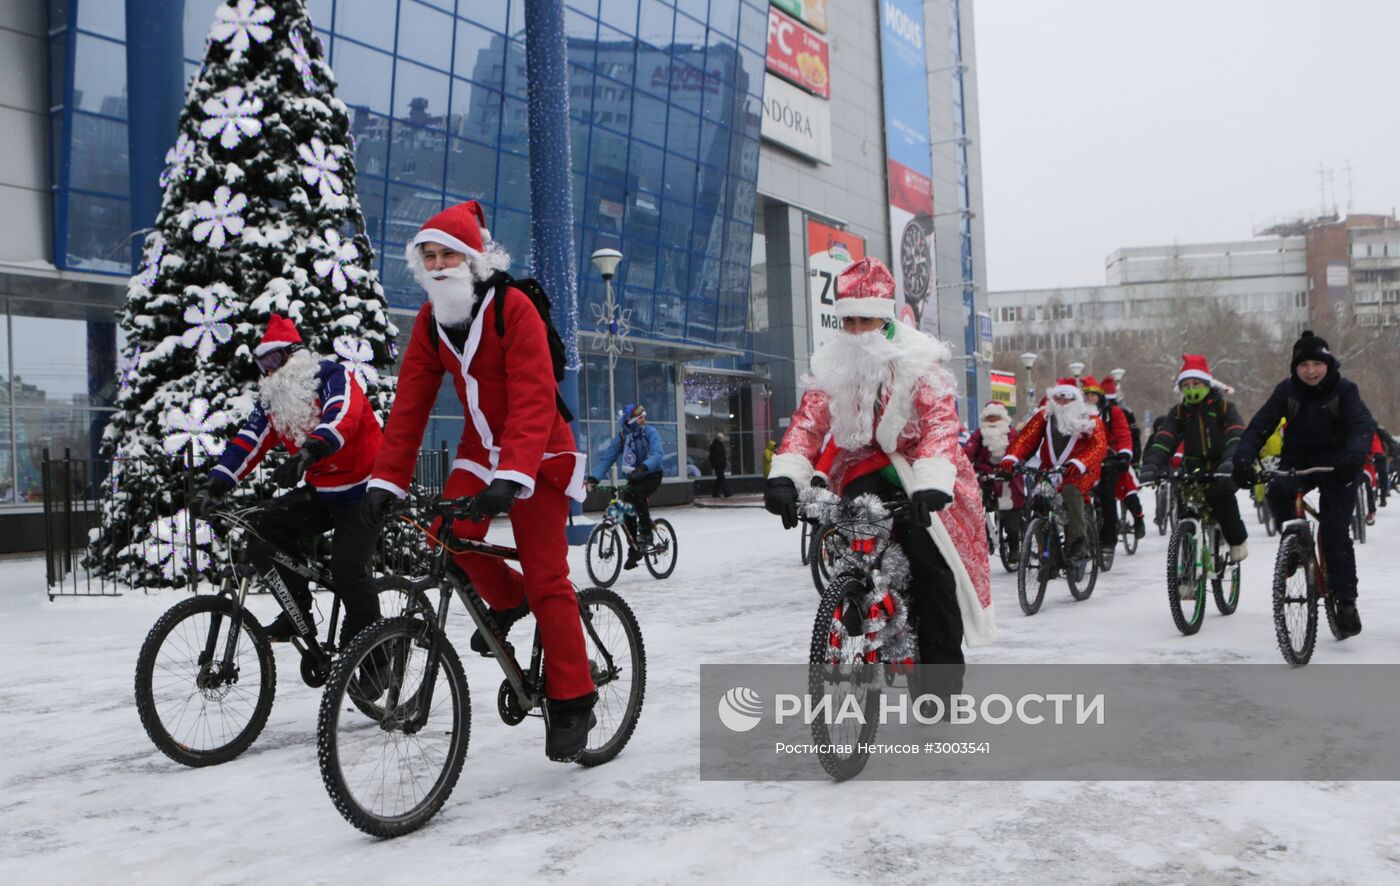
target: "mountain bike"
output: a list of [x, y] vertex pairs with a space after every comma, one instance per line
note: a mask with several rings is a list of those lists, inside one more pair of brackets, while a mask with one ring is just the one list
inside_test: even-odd
[[862, 723], [849, 723], [845, 717], [829, 724], [823, 716], [814, 717], [811, 728], [822, 768], [838, 782], [857, 776], [868, 762], [868, 745], [877, 732], [882, 688], [892, 685], [897, 674], [911, 674], [917, 657], [917, 639], [908, 621], [909, 563], [901, 548], [893, 542], [893, 522], [906, 516], [910, 505], [903, 498], [886, 504], [871, 494], [848, 502], [823, 489], [803, 493], [801, 512], [826, 527], [850, 552], [822, 594], [814, 623], [809, 652], [808, 692], [811, 699], [832, 695], [831, 711], [845, 710], [844, 699], [851, 695], [862, 712]]
[[809, 566], [813, 551], [813, 540], [818, 527], [811, 521], [800, 516], [800, 531], [801, 561], [804, 566]]
[[601, 521], [592, 528], [586, 546], [586, 567], [590, 578], [597, 586], [607, 588], [617, 581], [623, 566], [623, 557], [628, 550], [635, 548], [641, 550], [643, 563], [655, 579], [667, 579], [675, 569], [678, 546], [676, 534], [669, 521], [659, 518], [653, 519], [649, 544], [643, 545], [639, 539], [640, 531], [636, 528], [637, 518], [634, 506], [620, 498], [627, 486], [619, 485], [612, 487], [612, 494]]
[[1116, 560], [1116, 551], [1117, 539], [1116, 535], [1106, 546], [1102, 540], [1102, 519], [1099, 502], [1096, 495], [1091, 495], [1085, 506], [1085, 516], [1086, 532], [1091, 534], [1095, 541], [1093, 545], [1100, 572], [1106, 573], [1111, 571]]
[[1139, 540], [1134, 530], [1135, 518], [1124, 501], [1119, 501], [1117, 505], [1119, 514], [1119, 536], [1126, 555], [1133, 556], [1139, 548]]
[[[1087, 600], [1092, 593], [1098, 577], [1100, 562], [1097, 527], [1090, 518], [1090, 503], [1085, 504], [1085, 533], [1089, 556], [1087, 570], [1082, 570], [1069, 560], [1065, 535], [1067, 519], [1061, 488], [1062, 468], [1046, 469], [1023, 467], [1020, 472], [1026, 477], [1027, 497], [1026, 511], [1028, 518], [1023, 534], [1019, 568], [1017, 575], [1018, 597], [1023, 613], [1028, 616], [1036, 614], [1041, 606], [1050, 580], [1063, 577], [1067, 581], [1071, 595], [1077, 601]], [[1068, 494], [1081, 494], [1072, 485]]]
[[1013, 547], [1008, 529], [1003, 522], [996, 493], [994, 476], [979, 475], [978, 479], [981, 490], [987, 541], [989, 553], [997, 556], [1006, 572], [1013, 573], [1017, 570], [1019, 550]]
[[1367, 486], [1369, 480], [1364, 471], [1358, 474], [1358, 479], [1355, 498], [1350, 526], [1351, 535], [1357, 544], [1366, 544], [1367, 517], [1369, 513], [1369, 506]]
[[1383, 454], [1373, 455], [1373, 462], [1376, 472], [1376, 484], [1377, 506], [1382, 508], [1387, 506], [1389, 493], [1392, 485], [1389, 467], [1389, 459]]
[[[1322, 601], [1329, 628], [1336, 639], [1344, 639], [1336, 620], [1336, 599], [1328, 593], [1325, 556], [1318, 530], [1318, 511], [1304, 498], [1304, 490], [1299, 489], [1295, 497], [1295, 516], [1280, 526], [1280, 541], [1274, 568], [1272, 589], [1275, 632], [1282, 656], [1292, 666], [1308, 665], [1314, 650], [1317, 633], [1317, 602]], [[1291, 478], [1330, 473], [1334, 468], [1324, 466], [1304, 469], [1272, 470], [1265, 473], [1266, 478]]]
[[1174, 487], [1173, 495], [1181, 501], [1180, 517], [1169, 541], [1167, 557], [1167, 594], [1173, 622], [1183, 635], [1193, 635], [1199, 631], [1203, 623], [1206, 605], [1206, 586], [1209, 581], [1217, 609], [1223, 615], [1233, 614], [1238, 606], [1241, 578], [1240, 566], [1228, 557], [1222, 531], [1209, 508], [1206, 495], [1216, 475], [1174, 470], [1165, 482]]
[[1169, 483], [1156, 483], [1155, 499], [1154, 523], [1158, 530], [1159, 536], [1163, 536], [1175, 530], [1177, 522], [1177, 507], [1178, 503], [1173, 488]]
[[[1258, 521], [1264, 526], [1267, 537], [1273, 537], [1278, 531], [1266, 498], [1267, 485], [1262, 480], [1251, 487], [1251, 498], [1255, 508]], [[1273, 469], [1277, 463], [1277, 458], [1270, 457], [1261, 460], [1261, 470], [1267, 471]]]
[[[325, 590], [335, 591], [328, 566], [294, 546], [283, 547], [258, 534], [257, 515], [277, 509], [276, 501], [221, 509], [210, 522], [227, 541], [227, 555], [216, 569], [217, 592], [187, 597], [163, 614], [151, 628], [138, 654], [134, 683], [136, 705], [142, 725], [155, 746], [174, 761], [193, 767], [216, 765], [236, 758], [254, 742], [267, 722], [276, 692], [276, 663], [272, 648], [259, 622], [245, 608], [248, 592], [261, 579], [251, 561], [249, 545], [256, 540], [264, 545], [272, 559]], [[314, 620], [307, 621], [282, 581], [269, 588], [284, 612], [304, 630], [290, 641], [300, 655], [300, 676], [307, 685], [317, 689], [326, 683], [337, 647], [342, 602], [335, 595], [323, 641], [317, 638]], [[380, 587], [379, 602], [381, 614], [396, 615], [411, 605], [430, 610], [427, 599], [401, 587]]]
[[[333, 666], [321, 700], [317, 733], [318, 755], [323, 782], [336, 808], [357, 829], [379, 837], [401, 836], [422, 826], [441, 808], [456, 784], [467, 753], [471, 714], [467, 681], [458, 655], [446, 634], [448, 607], [454, 595], [460, 600], [505, 676], [495, 696], [500, 719], [513, 726], [541, 713], [545, 699], [541, 637], [536, 625], [528, 665], [522, 667], [469, 577], [450, 556], [465, 553], [519, 561], [515, 548], [454, 536], [453, 522], [467, 517], [471, 497], [423, 504], [415, 518], [400, 515], [437, 546], [427, 577], [386, 577], [384, 586], [401, 588], [411, 601], [399, 617], [383, 619], [360, 633]], [[645, 695], [646, 661], [642, 636], [634, 614], [620, 596], [608, 589], [595, 587], [577, 592], [586, 652], [598, 697], [594, 710], [597, 722], [577, 763], [592, 767], [612, 760], [627, 744], [636, 726]], [[429, 590], [440, 591], [436, 612], [426, 604]], [[356, 678], [367, 665], [378, 679]], [[370, 704], [379, 716], [358, 716]]]

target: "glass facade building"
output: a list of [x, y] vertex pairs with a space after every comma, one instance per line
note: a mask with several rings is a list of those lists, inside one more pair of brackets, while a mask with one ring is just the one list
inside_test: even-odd
[[[667, 446], [669, 477], [685, 477], [686, 366], [748, 371], [752, 346], [749, 294], [768, 6], [763, 0], [566, 0], [574, 220], [578, 261], [581, 368], [579, 426], [581, 448], [595, 453], [610, 435], [607, 359], [590, 346], [596, 308], [605, 290], [587, 258], [596, 248], [615, 247], [624, 253], [614, 290], [629, 312], [635, 353], [619, 360], [613, 372], [617, 407], [640, 398]], [[359, 194], [386, 295], [403, 328], [424, 298], [403, 262], [404, 244], [428, 216], [453, 203], [475, 198], [483, 204], [492, 233], [514, 256], [517, 276], [529, 272], [529, 205], [524, 0], [307, 0], [308, 9], [337, 80], [337, 95], [350, 109]], [[49, 449], [89, 453], [115, 393], [117, 344], [112, 315], [129, 271], [131, 230], [127, 119], [125, 4], [117, 0], [47, 0], [53, 264], [61, 271], [111, 276], [114, 288], [90, 305], [40, 310], [6, 297], [0, 370], [5, 372], [4, 410], [40, 410], [37, 426], [10, 417], [0, 501], [30, 501], [18, 462], [38, 459], [21, 437], [42, 438]], [[182, 15], [186, 76], [198, 71], [217, 0], [172, 2], [170, 15]], [[459, 404], [446, 392], [424, 445], [455, 441], [461, 422]], [[23, 345], [35, 323], [61, 324], [48, 336], [51, 365], [31, 367]], [[42, 427], [67, 428], [61, 439]]]

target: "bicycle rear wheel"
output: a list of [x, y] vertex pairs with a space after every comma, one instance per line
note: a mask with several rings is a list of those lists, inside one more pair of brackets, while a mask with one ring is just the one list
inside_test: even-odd
[[586, 545], [586, 567], [590, 578], [596, 586], [609, 587], [615, 583], [621, 571], [624, 548], [620, 534], [616, 526], [604, 522], [595, 525], [591, 532]]
[[814, 624], [809, 657], [809, 697], [822, 700], [829, 692], [832, 697], [831, 711], [843, 710], [845, 695], [855, 696], [857, 707], [863, 711], [863, 723], [849, 723], [847, 717], [834, 724], [827, 724], [824, 717], [814, 717], [812, 725], [814, 743], [824, 749], [817, 754], [824, 771], [839, 782], [852, 778], [863, 770], [870, 753], [863, 747], [873, 739], [878, 728], [878, 707], [881, 696], [882, 667], [864, 662], [864, 633], [859, 629], [852, 633], [849, 626], [863, 622], [868, 588], [865, 576], [855, 572], [842, 572], [833, 579], [823, 595]]
[[1155, 502], [1154, 521], [1160, 536], [1166, 536], [1170, 519], [1170, 495], [1165, 484], [1158, 484], [1154, 498]]
[[678, 550], [678, 541], [674, 530], [669, 522], [663, 519], [653, 520], [652, 536], [652, 544], [643, 557], [647, 569], [655, 579], [666, 579], [672, 574], [676, 566]]
[[[418, 618], [403, 617], [381, 621], [361, 632], [334, 664], [322, 698], [318, 720], [318, 757], [323, 781], [334, 805], [349, 822], [363, 832], [380, 837], [396, 837], [420, 828], [439, 810], [456, 785], [467, 751], [470, 729], [470, 696], [460, 660], [446, 637], [437, 638], [436, 661], [429, 663], [430, 627]], [[362, 687], [361, 668], [368, 662], [377, 663], [385, 685], [382, 692]], [[359, 714], [368, 705], [384, 712], [377, 722]]]
[[[997, 544], [998, 556], [1005, 572], [1010, 573], [1016, 573], [1018, 569], [1019, 546], [1012, 546], [1010, 539], [1010, 535], [1006, 519], [998, 519], [998, 539]], [[1009, 519], [1019, 519], [1015, 515]]]
[[1045, 595], [1050, 573], [1049, 526], [1043, 518], [1035, 517], [1025, 527], [1017, 576], [1019, 602], [1025, 616], [1031, 616], [1038, 612]]
[[1280, 651], [1286, 661], [1293, 666], [1302, 666], [1309, 662], [1315, 646], [1317, 631], [1317, 592], [1310, 575], [1312, 567], [1311, 558], [1304, 548], [1303, 537], [1298, 531], [1285, 533], [1281, 540], [1275, 562], [1272, 591], [1274, 623]]
[[1241, 566], [1236, 563], [1229, 563], [1212, 577], [1211, 585], [1216, 608], [1221, 615], [1232, 615], [1236, 610], [1238, 605], [1241, 585]]
[[184, 599], [161, 616], [149, 632], [139, 652], [134, 681], [137, 710], [144, 729], [156, 747], [176, 762], [195, 768], [232, 761], [252, 744], [266, 724], [275, 697], [276, 660], [261, 627], [249, 612], [243, 613], [234, 653], [226, 665], [224, 661], [235, 605], [223, 596], [203, 595]]
[[644, 700], [646, 683], [646, 654], [640, 629], [635, 616], [623, 599], [613, 591], [601, 588], [590, 588], [579, 592], [580, 615], [584, 620], [585, 647], [598, 697], [594, 708], [597, 724], [590, 730], [586, 747], [577, 762], [585, 766], [596, 766], [614, 759], [627, 744], [635, 729]]
[[1179, 631], [1185, 635], [1192, 635], [1198, 632], [1202, 626], [1205, 610], [1205, 577], [1200, 574], [1197, 545], [1199, 541], [1191, 524], [1181, 523], [1173, 531], [1169, 544], [1167, 558], [1167, 591], [1172, 618]]
[[1125, 553], [1130, 556], [1135, 554], [1139, 545], [1139, 540], [1134, 530], [1134, 517], [1127, 507], [1120, 503], [1120, 520], [1119, 524], [1121, 539]]

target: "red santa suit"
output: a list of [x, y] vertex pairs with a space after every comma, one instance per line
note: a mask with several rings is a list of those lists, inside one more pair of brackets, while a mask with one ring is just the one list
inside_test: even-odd
[[1043, 406], [1034, 413], [1009, 449], [1005, 461], [1013, 465], [1028, 464], [1045, 468], [1074, 466], [1078, 474], [1067, 481], [1082, 493], [1086, 502], [1101, 473], [1101, 466], [1108, 449], [1107, 433], [1103, 423], [1089, 406], [1084, 403], [1073, 379], [1062, 379], [1049, 393], [1052, 397], [1056, 390], [1066, 386], [1073, 389], [1080, 402], [1081, 408], [1070, 426], [1060, 429], [1070, 437], [1065, 446], [1057, 451], [1047, 423], [1052, 405]]
[[[990, 587], [990, 574], [980, 491], [971, 465], [958, 443], [960, 425], [955, 406], [956, 383], [940, 362], [948, 357], [947, 347], [904, 323], [894, 322], [891, 343], [898, 352], [889, 377], [880, 386], [869, 438], [861, 445], [844, 445], [836, 438], [824, 446], [828, 432], [833, 432], [832, 398], [813, 374], [772, 463], [770, 478], [790, 478], [798, 489], [807, 487], [820, 461], [833, 491], [839, 493], [851, 480], [891, 466], [907, 495], [934, 488], [952, 496], [952, 503], [934, 515], [928, 531], [938, 552], [952, 572], [964, 639], [970, 647], [992, 642], [996, 634]], [[813, 358], [814, 371], [821, 352]]]
[[[1011, 423], [1008, 410], [1001, 402], [989, 401], [982, 409], [983, 424], [973, 432], [963, 447], [977, 474], [986, 477], [994, 475], [1010, 446], [1020, 434]], [[994, 480], [994, 490], [1000, 510], [1019, 509], [1024, 506], [1024, 484], [1020, 477], [1015, 477], [1010, 481]], [[994, 424], [984, 420], [993, 413], [1001, 419]]]
[[[544, 649], [547, 696], [553, 699], [574, 699], [593, 691], [575, 593], [569, 578], [565, 530], [571, 497], [582, 502], [585, 460], [555, 403], [556, 388], [544, 322], [527, 296], [511, 287], [501, 296], [491, 289], [479, 294], [481, 303], [460, 348], [427, 303], [419, 310], [399, 372], [396, 395], [370, 485], [389, 489], [402, 497], [411, 479], [423, 433], [445, 374], [449, 374], [466, 418], [443, 496], [449, 498], [478, 494], [494, 479], [508, 479], [522, 486], [510, 515], [521, 563], [519, 573], [502, 560], [470, 553], [455, 557], [493, 610], [510, 609], [527, 600], [539, 626]], [[434, 241], [471, 256], [491, 242], [481, 223], [480, 208], [474, 201], [445, 210], [428, 221], [409, 246], [411, 264], [418, 244]], [[483, 539], [491, 521], [459, 521], [452, 527], [459, 539]], [[504, 310], [504, 337], [496, 333], [495, 312]]]

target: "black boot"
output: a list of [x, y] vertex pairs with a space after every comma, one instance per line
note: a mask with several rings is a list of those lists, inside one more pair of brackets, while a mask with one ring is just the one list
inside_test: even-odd
[[1336, 603], [1336, 622], [1343, 639], [1359, 634], [1363, 628], [1354, 599], [1338, 599]]
[[[301, 635], [292, 619], [284, 609], [272, 622], [262, 628], [269, 642], [274, 643], [290, 642], [293, 637]], [[315, 622], [311, 612], [311, 600], [305, 600], [295, 599], [301, 616], [314, 635], [315, 627]]]
[[1133, 533], [1136, 539], [1142, 540], [1146, 534], [1144, 518], [1140, 513], [1134, 516], [1134, 524]]
[[[506, 636], [513, 625], [530, 612], [528, 601], [524, 601], [515, 607], [507, 610], [488, 610], [488, 616], [494, 624], [502, 637]], [[494, 657], [479, 629], [473, 633], [469, 642], [470, 648], [475, 652], [484, 657]]]
[[547, 699], [544, 707], [546, 724], [546, 753], [549, 759], [558, 762], [575, 762], [586, 748], [589, 731], [598, 723], [592, 709], [597, 700], [596, 691], [586, 695], [574, 699], [564, 700]]
[[639, 547], [630, 547], [628, 554], [623, 566], [624, 570], [630, 570], [636, 568], [642, 559], [643, 555]]

